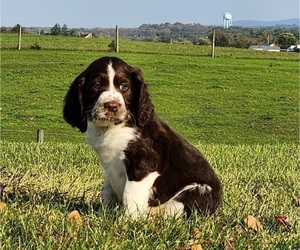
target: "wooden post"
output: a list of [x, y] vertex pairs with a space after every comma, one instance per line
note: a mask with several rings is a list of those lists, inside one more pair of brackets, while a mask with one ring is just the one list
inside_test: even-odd
[[21, 37], [22, 31], [22, 27], [20, 24], [19, 28], [18, 39], [18, 44], [17, 49], [20, 50], [21, 48]]
[[37, 143], [43, 143], [44, 141], [44, 130], [38, 129], [37, 132]]
[[212, 40], [211, 55], [212, 58], [214, 58], [215, 54], [215, 29], [213, 29]]
[[115, 42], [116, 40], [115, 47], [115, 52], [118, 53], [119, 51], [119, 31], [118, 26], [116, 26], [115, 35]]

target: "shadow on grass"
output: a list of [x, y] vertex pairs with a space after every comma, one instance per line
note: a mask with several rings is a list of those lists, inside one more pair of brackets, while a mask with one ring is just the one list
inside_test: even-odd
[[108, 212], [114, 214], [122, 208], [119, 207], [114, 210], [109, 210], [104, 207], [100, 199], [99, 195], [91, 197], [89, 190], [85, 190], [79, 194], [74, 195], [74, 193], [61, 191], [58, 187], [52, 190], [39, 190], [39, 188], [24, 180], [24, 174], [1, 171], [0, 190], [0, 201], [9, 204], [28, 204], [33, 207], [38, 205], [49, 206], [64, 211], [70, 211], [77, 210], [84, 215], [93, 213], [100, 214], [105, 210], [106, 214]]

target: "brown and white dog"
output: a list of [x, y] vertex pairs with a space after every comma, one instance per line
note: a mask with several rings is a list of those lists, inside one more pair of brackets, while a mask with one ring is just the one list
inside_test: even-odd
[[79, 128], [81, 132], [86, 132], [88, 144], [94, 149], [99, 158], [105, 173], [105, 178], [101, 195], [102, 203], [112, 208], [118, 204], [124, 205], [128, 214], [135, 217], [139, 214], [146, 214], [152, 211], [159, 211], [165, 215], [185, 214], [189, 215], [194, 207], [200, 209], [204, 212], [214, 213], [222, 202], [222, 190], [221, 185], [215, 173], [205, 158], [190, 144], [176, 133], [155, 114], [154, 108], [140, 69], [129, 65], [117, 57], [102, 57], [89, 65], [87, 69], [78, 76], [71, 85], [64, 101], [63, 115], [65, 120], [74, 127]]

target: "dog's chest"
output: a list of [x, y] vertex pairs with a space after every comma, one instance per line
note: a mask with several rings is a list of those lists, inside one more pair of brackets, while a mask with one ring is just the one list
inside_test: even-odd
[[124, 150], [128, 147], [128, 143], [136, 138], [136, 132], [134, 128], [126, 127], [123, 124], [104, 130], [101, 128], [97, 127], [92, 124], [89, 124], [87, 132], [87, 141], [91, 147], [95, 150], [100, 160], [102, 166], [105, 172], [105, 175], [109, 180], [112, 187], [117, 194], [121, 196], [123, 192], [126, 179], [124, 159], [125, 159], [125, 155]]

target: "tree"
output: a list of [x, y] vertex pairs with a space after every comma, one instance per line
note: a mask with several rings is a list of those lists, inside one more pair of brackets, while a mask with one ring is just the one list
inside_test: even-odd
[[[11, 30], [12, 33], [19, 33], [20, 27], [22, 25], [18, 24], [14, 26]], [[21, 27], [21, 32], [24, 33], [25, 33], [25, 28], [23, 27]]]
[[236, 35], [233, 40], [230, 44], [230, 46], [232, 46], [238, 48], [248, 48], [250, 44], [249, 43], [249, 42], [246, 37], [245, 37], [241, 35]]
[[1, 33], [8, 33], [9, 31], [7, 28], [7, 27], [2, 26], [1, 29]]
[[[215, 44], [216, 46], [225, 47], [229, 46], [230, 41], [230, 37], [219, 29], [216, 29], [215, 34]], [[212, 34], [210, 34], [209, 37], [212, 42]]]
[[61, 27], [57, 22], [54, 26], [54, 27], [51, 28], [51, 35], [61, 35], [62, 31]]
[[265, 44], [269, 45], [270, 41], [269, 42], [270, 38], [270, 35], [267, 31], [263, 30], [260, 32], [260, 36], [263, 44]]
[[64, 24], [61, 29], [61, 35], [66, 36], [70, 34], [70, 33], [66, 24]]
[[290, 33], [281, 33], [278, 38], [278, 43], [281, 48], [286, 49], [291, 45], [295, 45], [297, 42], [297, 40], [294, 34]]

